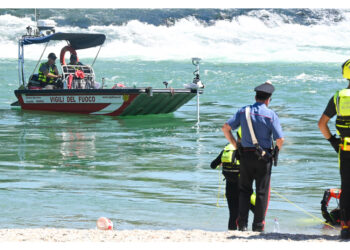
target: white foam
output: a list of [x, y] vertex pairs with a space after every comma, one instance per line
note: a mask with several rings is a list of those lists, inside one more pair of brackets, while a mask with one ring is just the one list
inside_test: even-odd
[[[350, 44], [347, 39], [350, 35], [350, 14], [344, 11], [343, 15], [345, 18], [341, 22], [329, 24], [325, 22], [315, 25], [306, 26], [293, 23], [285, 16], [263, 10], [252, 12], [248, 15], [237, 17], [230, 21], [226, 20], [215, 21], [212, 25], [203, 24], [194, 18], [186, 18], [178, 20], [173, 26], [155, 26], [134, 20], [120, 26], [92, 26], [87, 29], [83, 29], [76, 27], [63, 27], [57, 28], [58, 31], [67, 32], [101, 32], [107, 34], [107, 41], [100, 53], [100, 57], [119, 60], [130, 60], [134, 59], [149, 60], [188, 60], [192, 57], [202, 57], [205, 61], [238, 62], [266, 62], [275, 61], [298, 62], [308, 61], [313, 62], [342, 62], [350, 57]], [[0, 46], [1, 50], [0, 57], [5, 58], [17, 58], [17, 49], [16, 38], [25, 32], [25, 27], [33, 22], [28, 18], [19, 18], [3, 14], [0, 18], [0, 32], [4, 35], [0, 40]], [[43, 46], [26, 46], [25, 51], [26, 58], [36, 59], [40, 56]], [[79, 54], [81, 58], [93, 58], [97, 51], [96, 49], [80, 50]], [[50, 45], [45, 56], [52, 51], [58, 54], [64, 43], [58, 46]], [[269, 15], [268, 21], [263, 22], [258, 18], [262, 15]]]

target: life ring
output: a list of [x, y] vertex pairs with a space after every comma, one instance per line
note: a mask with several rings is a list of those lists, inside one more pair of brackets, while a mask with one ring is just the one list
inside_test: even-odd
[[77, 62], [79, 62], [79, 60], [77, 54], [77, 53], [74, 48], [68, 45], [68, 46], [63, 47], [60, 53], [60, 61], [61, 65], [66, 65], [65, 59], [65, 55], [68, 50], [72, 56], [72, 54], [73, 54], [77, 56]]

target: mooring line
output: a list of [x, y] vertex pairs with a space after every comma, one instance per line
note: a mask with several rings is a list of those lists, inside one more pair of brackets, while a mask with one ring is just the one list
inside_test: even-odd
[[281, 198], [286, 201], [290, 204], [294, 206], [303, 212], [307, 215], [308, 215], [313, 218], [328, 226], [332, 227], [333, 229], [337, 229], [336, 228], [328, 223], [325, 222], [321, 219], [312, 214], [301, 207], [297, 205], [282, 195], [276, 191], [272, 189], [271, 190], [271, 191]]

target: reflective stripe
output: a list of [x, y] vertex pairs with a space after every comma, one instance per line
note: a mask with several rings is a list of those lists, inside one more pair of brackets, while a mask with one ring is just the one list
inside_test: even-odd
[[345, 128], [349, 128], [349, 126], [343, 125], [341, 125], [337, 124], [336, 127]]
[[339, 115], [339, 92], [338, 90], [334, 96], [334, 101], [337, 115]]
[[340, 161], [340, 154], [341, 150], [338, 150], [338, 162], [339, 170], [341, 166]]

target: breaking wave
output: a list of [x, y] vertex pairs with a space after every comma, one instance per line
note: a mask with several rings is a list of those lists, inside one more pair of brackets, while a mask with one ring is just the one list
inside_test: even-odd
[[[59, 15], [45, 16], [54, 20], [58, 23], [57, 31], [66, 32], [100, 32], [106, 34], [107, 40], [100, 54], [102, 58], [114, 60], [188, 60], [192, 57], [200, 57], [206, 61], [217, 62], [309, 62], [342, 62], [350, 57], [350, 44], [347, 38], [350, 37], [350, 10], [261, 10], [217, 10], [219, 14], [214, 17], [213, 13], [205, 15], [194, 15], [195, 10], [183, 10], [183, 16], [172, 14], [167, 10], [157, 10], [165, 17], [160, 21], [158, 16], [152, 19], [152, 10], [142, 10], [143, 15], [138, 18], [132, 19], [132, 15], [127, 19], [117, 18], [118, 22], [113, 22], [97, 15], [102, 10], [89, 10], [96, 15], [87, 15], [78, 22], [70, 19], [68, 10]], [[33, 17], [29, 15], [15, 16], [16, 12], [6, 13], [2, 12], [0, 16], [0, 31], [3, 35], [0, 39], [1, 58], [17, 58], [17, 39], [25, 32], [25, 28], [29, 25], [34, 25]], [[25, 59], [38, 59], [44, 46], [33, 45], [25, 48]], [[93, 58], [97, 52], [97, 48], [78, 51], [81, 58]], [[47, 53], [52, 51], [58, 54], [63, 44], [50, 43]], [[130, 14], [134, 10], [128, 10]], [[85, 25], [82, 20], [86, 20]]]

